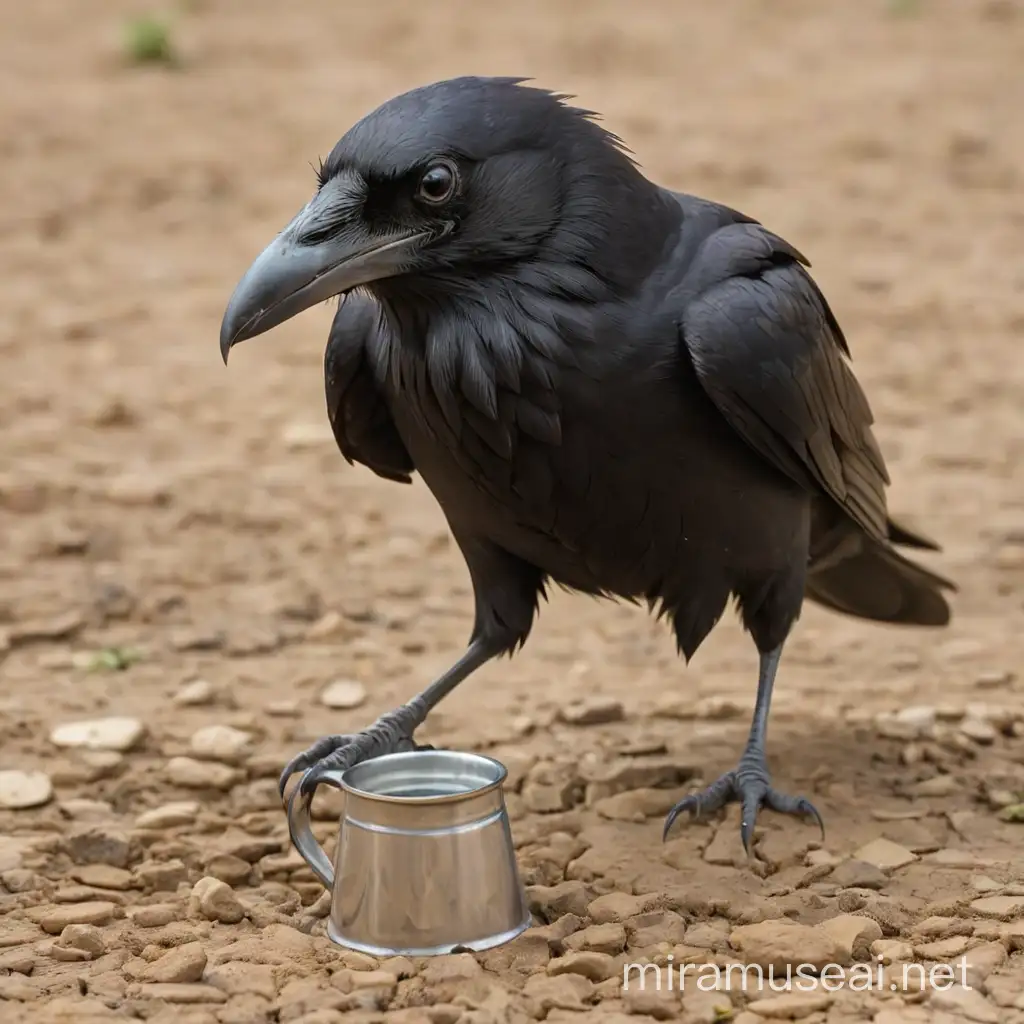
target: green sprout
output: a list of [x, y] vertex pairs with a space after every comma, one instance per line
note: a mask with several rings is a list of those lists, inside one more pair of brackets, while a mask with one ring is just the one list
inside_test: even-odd
[[176, 55], [171, 39], [171, 30], [168, 22], [155, 16], [145, 15], [128, 21], [125, 30], [124, 48], [130, 60], [137, 64], [160, 64], [171, 65], [176, 63]]
[[76, 667], [80, 667], [92, 672], [103, 671], [123, 671], [133, 664], [141, 660], [142, 656], [141, 652], [131, 648], [110, 647], [92, 652], [85, 652], [75, 656]]

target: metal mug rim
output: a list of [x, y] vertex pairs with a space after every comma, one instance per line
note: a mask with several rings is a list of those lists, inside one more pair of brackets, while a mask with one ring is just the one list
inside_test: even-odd
[[[508, 776], [508, 768], [496, 759], [474, 751], [455, 751], [433, 748], [429, 750], [415, 750], [390, 753], [355, 764], [341, 772], [338, 779], [339, 787], [347, 794], [370, 801], [411, 806], [433, 805], [447, 803], [456, 803], [477, 798], [503, 786]], [[487, 763], [495, 768], [496, 778], [486, 785], [459, 793], [428, 796], [397, 796], [372, 792], [353, 785], [347, 779], [348, 775], [366, 765], [381, 761], [414, 760], [418, 757], [430, 753], [445, 754], [473, 758]]]

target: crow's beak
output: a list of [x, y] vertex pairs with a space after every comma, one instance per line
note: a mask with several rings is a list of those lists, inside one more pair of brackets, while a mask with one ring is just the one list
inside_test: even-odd
[[411, 266], [417, 246], [429, 236], [428, 232], [373, 235], [362, 218], [361, 182], [350, 177], [330, 180], [258, 257], [239, 282], [225, 310], [220, 333], [220, 350], [225, 363], [233, 345], [268, 331], [306, 309], [359, 286], [399, 274]]

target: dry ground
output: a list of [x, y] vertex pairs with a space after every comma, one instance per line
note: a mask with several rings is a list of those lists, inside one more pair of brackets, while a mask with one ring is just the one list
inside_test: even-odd
[[[1024, 794], [1024, 365], [1018, 351], [1024, 331], [1024, 6], [1017, 0], [887, 3], [522, 1], [508, 6], [441, 0], [428, 4], [197, 0], [176, 15], [179, 70], [119, 66], [120, 24], [139, 4], [9, 3], [0, 50], [2, 245], [0, 252], [0, 769], [47, 773], [54, 796], [40, 807], [0, 810], [0, 1017], [5, 1023], [145, 1019], [193, 1024], [395, 1019], [417, 1021], [726, 1019], [748, 1024], [783, 1015], [817, 1021], [1024, 1021], [1024, 871], [1015, 806]], [[462, 648], [472, 613], [466, 573], [427, 489], [393, 486], [345, 465], [327, 432], [320, 365], [330, 310], [318, 309], [237, 351], [226, 371], [216, 350], [220, 313], [240, 273], [311, 192], [315, 162], [355, 118], [404, 87], [462, 72], [529, 74], [603, 112], [654, 178], [744, 208], [805, 250], [848, 333], [892, 472], [891, 508], [945, 545], [930, 563], [959, 582], [954, 625], [941, 634], [880, 629], [809, 608], [784, 660], [769, 745], [779, 785], [811, 795], [826, 816], [828, 834], [764, 815], [756, 871], [737, 857], [736, 816], [660, 837], [663, 812], [692, 782], [731, 767], [742, 745], [754, 691], [755, 653], [730, 616], [686, 671], [665, 632], [637, 610], [556, 594], [521, 656], [488, 668], [449, 699], [424, 732], [434, 743], [490, 750], [513, 769], [509, 799], [524, 878], [533, 888], [539, 923], [560, 921], [490, 955], [381, 967], [332, 949], [312, 908], [320, 891], [289, 850], [273, 779], [284, 760], [320, 733], [358, 728], [411, 694]], [[968, 991], [801, 993], [788, 1005], [771, 992], [622, 993], [620, 961], [888, 958], [953, 963], [965, 950], [971, 963]], [[124, 754], [55, 747], [54, 727], [110, 715], [137, 718], [146, 734]], [[233, 767], [195, 768], [192, 735], [214, 724], [250, 734]], [[317, 696], [336, 679], [361, 680], [368, 697], [353, 710], [327, 710]], [[187, 897], [203, 875], [232, 885], [196, 905]], [[587, 700], [596, 724], [566, 724], [559, 710]], [[811, 926], [851, 912], [829, 928], [787, 933], [779, 917]]]

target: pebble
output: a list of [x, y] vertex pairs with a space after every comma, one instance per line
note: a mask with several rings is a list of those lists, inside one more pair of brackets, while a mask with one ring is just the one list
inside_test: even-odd
[[89, 750], [103, 751], [126, 752], [134, 748], [146, 734], [146, 727], [138, 719], [127, 717], [111, 717], [106, 718], [68, 723], [57, 727], [50, 733], [50, 740], [55, 746], [63, 748], [81, 748]]
[[807, 925], [788, 919], [776, 919], [737, 927], [730, 933], [729, 940], [732, 948], [743, 954], [746, 964], [757, 964], [766, 970], [771, 967], [777, 972], [783, 972], [792, 965], [809, 964], [820, 970], [825, 964], [837, 963], [843, 952], [836, 941], [825, 929]]
[[242, 760], [252, 744], [252, 737], [250, 733], [230, 726], [217, 724], [201, 728], [192, 735], [190, 745], [192, 753], [200, 760], [219, 761], [230, 763], [236, 763]]
[[47, 804], [53, 798], [53, 787], [50, 777], [42, 772], [27, 772], [19, 770], [2, 770], [0, 774], [0, 807], [14, 810], [34, 808]]
[[549, 975], [575, 974], [580, 975], [597, 984], [617, 974], [618, 963], [612, 955], [594, 951], [582, 951], [580, 952], [571, 952], [548, 962], [547, 971]]
[[100, 822], [109, 820], [116, 815], [111, 804], [105, 801], [80, 798], [75, 798], [61, 802], [58, 806], [62, 814], [74, 820]]
[[792, 992], [766, 998], [753, 1000], [748, 1006], [748, 1010], [762, 1018], [775, 1019], [799, 1020], [828, 1008], [834, 998], [830, 992]]
[[857, 859], [872, 865], [883, 871], [892, 871], [916, 861], [918, 857], [908, 849], [885, 838], [879, 838], [870, 842], [858, 850], [855, 855]]
[[622, 993], [624, 1007], [628, 1013], [646, 1022], [647, 1020], [666, 1021], [679, 1017], [680, 1001], [678, 993], [669, 992], [666, 987], [660, 990], [655, 987], [640, 986], [627, 989]]
[[199, 803], [195, 801], [179, 801], [165, 804], [139, 814], [135, 821], [136, 826], [141, 829], [163, 830], [192, 824], [198, 816], [200, 809]]
[[132, 853], [132, 845], [127, 835], [117, 830], [102, 826], [93, 826], [70, 833], [66, 840], [68, 852], [75, 865], [103, 865], [124, 869], [129, 864]]
[[224, 1003], [229, 998], [224, 992], [210, 985], [198, 983], [147, 983], [139, 986], [137, 992], [139, 998], [162, 1001], [173, 1004], [192, 1005], [208, 1003]]
[[215, 696], [214, 688], [207, 680], [197, 679], [183, 685], [173, 697], [173, 703], [179, 706], [202, 706], [211, 704]]
[[334, 710], [352, 709], [358, 707], [364, 703], [367, 695], [364, 685], [357, 680], [343, 679], [328, 684], [321, 692], [319, 699], [321, 704]]
[[976, 1022], [980, 1024], [998, 1024], [1001, 1018], [999, 1011], [976, 990], [958, 985], [947, 988], [931, 990], [927, 1001], [932, 1008], [954, 1014], [958, 1020]]
[[952, 936], [933, 942], [918, 944], [914, 946], [914, 952], [917, 957], [926, 960], [945, 960], [957, 956], [966, 950], [969, 939], [965, 936]]
[[102, 926], [113, 920], [118, 911], [116, 904], [105, 901], [89, 901], [63, 905], [46, 910], [39, 920], [40, 927], [50, 935], [59, 935], [70, 925], [87, 925]]
[[960, 785], [953, 776], [940, 774], [921, 781], [910, 787], [910, 794], [916, 797], [945, 797], [953, 795], [960, 789]]
[[993, 743], [998, 735], [996, 728], [987, 719], [967, 717], [959, 725], [960, 732], [978, 744], [985, 745]]
[[602, 818], [615, 821], [627, 821], [640, 823], [649, 818], [662, 817], [670, 811], [677, 801], [678, 795], [671, 790], [646, 788], [624, 792], [597, 800], [593, 805], [595, 811]]
[[226, 790], [231, 788], [239, 778], [237, 771], [230, 766], [213, 762], [206, 762], [183, 756], [170, 758], [165, 769], [168, 780], [174, 784], [185, 788]]
[[888, 881], [887, 875], [876, 865], [859, 859], [851, 859], [842, 862], [835, 867], [828, 876], [830, 881], [842, 888], [862, 888], [878, 890], [884, 887]]
[[133, 881], [138, 886], [148, 893], [159, 892], [175, 892], [180, 884], [188, 880], [188, 870], [185, 865], [180, 859], [175, 858], [167, 861], [148, 861], [141, 864], [135, 869]]
[[235, 924], [241, 921], [245, 915], [244, 907], [230, 886], [216, 878], [206, 876], [195, 883], [192, 892], [192, 897], [199, 912], [208, 919], [227, 924]]
[[231, 995], [254, 994], [269, 1000], [275, 999], [277, 992], [274, 970], [272, 966], [238, 961], [230, 961], [206, 971], [205, 981]]
[[127, 914], [132, 923], [142, 928], [158, 928], [163, 927], [181, 918], [182, 912], [179, 907], [173, 904], [152, 904], [128, 908]]
[[867, 917], [849, 914], [842, 914], [836, 917], [823, 920], [819, 926], [834, 939], [843, 956], [835, 962], [846, 965], [854, 961], [868, 960], [872, 943], [882, 939], [882, 931], [877, 922]]
[[591, 981], [577, 974], [565, 974], [554, 976], [535, 974], [528, 978], [523, 988], [524, 994], [536, 1003], [544, 1016], [549, 1015], [551, 1010], [582, 1010], [592, 997], [594, 985]]
[[574, 950], [587, 950], [614, 955], [621, 953], [625, 949], [626, 939], [625, 929], [621, 923], [609, 923], [589, 926], [581, 931], [568, 935], [564, 940], [564, 945], [568, 948]]
[[90, 887], [120, 891], [127, 891], [132, 885], [133, 877], [131, 872], [125, 869], [101, 863], [85, 865], [71, 872], [71, 877], [82, 884]]
[[871, 953], [882, 963], [887, 965], [896, 962], [908, 962], [912, 960], [914, 953], [912, 945], [904, 940], [883, 938], [877, 940], [871, 944]]
[[1007, 920], [1024, 915], [1024, 896], [1004, 896], [984, 897], [971, 902], [970, 909], [980, 916]]
[[57, 941], [61, 946], [82, 950], [91, 958], [99, 957], [106, 952], [106, 944], [102, 933], [96, 926], [88, 924], [70, 924], [63, 929]]
[[584, 726], [613, 723], [625, 720], [625, 710], [621, 701], [615, 699], [598, 697], [572, 702], [560, 708], [558, 712], [558, 719], [564, 723], [580, 726]]
[[202, 979], [207, 963], [207, 955], [201, 943], [197, 942], [190, 942], [172, 949], [147, 966], [141, 975], [144, 982], [164, 983], [195, 983]]
[[574, 914], [581, 918], [586, 916], [589, 899], [586, 887], [582, 881], [566, 881], [550, 887], [538, 885], [526, 887], [530, 909], [546, 922], [552, 922], [566, 914]]
[[657, 902], [658, 897], [652, 893], [641, 895], [633, 895], [621, 892], [611, 892], [595, 899], [587, 906], [587, 913], [594, 924], [601, 924], [624, 921], [652, 909]]

